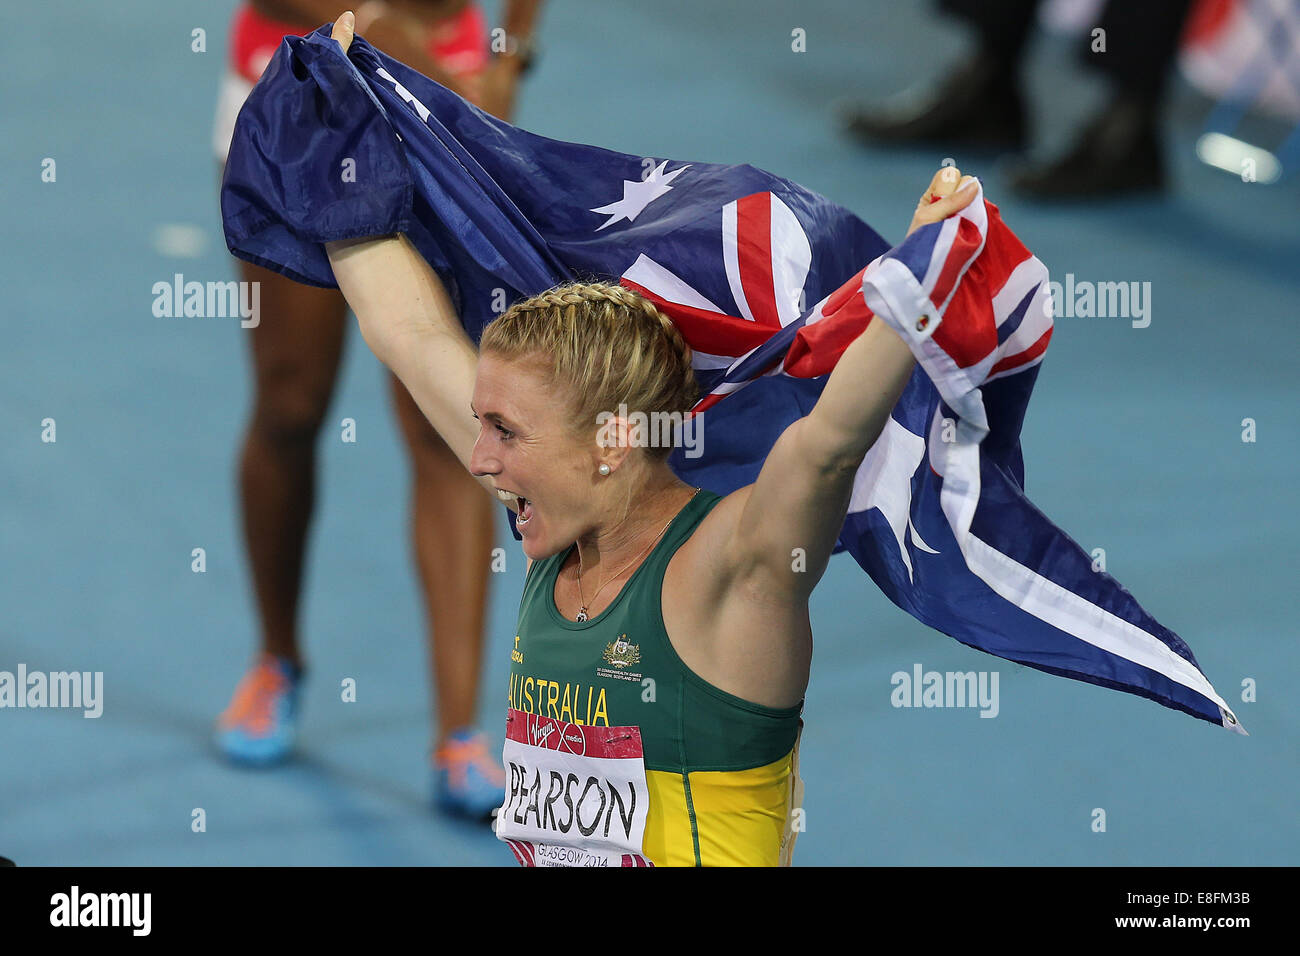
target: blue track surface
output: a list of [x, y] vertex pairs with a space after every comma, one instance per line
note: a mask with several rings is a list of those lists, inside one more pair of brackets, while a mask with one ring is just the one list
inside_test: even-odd
[[[238, 528], [233, 466], [250, 394], [244, 335], [236, 320], [154, 318], [150, 288], [157, 280], [234, 278], [221, 237], [209, 133], [231, 2], [32, 3], [1, 32], [0, 182], [7, 224], [0, 236], [5, 312], [0, 350], [0, 669], [104, 671], [104, 716], [94, 721], [68, 710], [0, 710], [0, 853], [27, 864], [502, 864], [512, 859], [489, 832], [437, 819], [427, 808], [428, 703], [421, 615], [406, 544], [406, 466], [379, 366], [354, 334], [322, 441], [318, 521], [312, 539], [303, 629], [311, 665], [298, 760], [277, 772], [236, 771], [214, 759], [210, 728], [251, 654], [255, 631]], [[1297, 520], [1294, 502], [1300, 246], [1298, 180], [1250, 185], [1197, 164], [1190, 149], [1207, 108], [1181, 88], [1167, 117], [1176, 186], [1166, 201], [1040, 208], [1010, 198], [999, 167], [958, 156], [1056, 278], [1150, 281], [1152, 325], [1136, 330], [1125, 319], [1060, 319], [1023, 434], [1029, 495], [1086, 548], [1104, 547], [1109, 570], [1187, 643], [1253, 735], [1244, 739], [1141, 699], [1011, 666], [927, 629], [884, 600], [846, 556], [835, 560], [812, 601], [816, 647], [803, 747], [807, 824], [795, 857], [798, 864], [1293, 864], [1297, 862]], [[837, 134], [830, 105], [839, 95], [888, 93], [936, 72], [962, 48], [962, 35], [923, 5], [749, 2], [553, 2], [542, 23], [545, 57], [523, 96], [518, 122], [543, 134], [654, 156], [760, 165], [829, 195], [897, 238], [940, 155], [856, 149]], [[972, 710], [891, 708], [890, 675], [920, 662], [928, 670], [998, 670], [1002, 712], [988, 721]], [[1027, 69], [1043, 146], [1059, 145], [1101, 92], [1046, 38]], [[498, 731], [524, 559], [502, 529], [509, 569], [494, 579], [482, 720]], [[199, 226], [208, 242], [196, 258], [160, 255], [154, 231], [175, 223]], [[358, 422], [357, 444], [337, 440], [342, 417]], [[358, 680], [357, 703], [339, 702], [344, 676]], [[208, 53], [190, 52], [193, 28], [208, 30]], [[207, 549], [207, 573], [190, 572], [194, 547]], [[793, 28], [807, 30], [807, 53], [790, 52]], [[57, 160], [57, 182], [40, 181], [42, 158]], [[57, 443], [40, 441], [42, 419], [56, 419]], [[1258, 703], [1239, 701], [1246, 678], [1258, 682]], [[1257, 421], [1258, 442], [1240, 440], [1245, 417]], [[1107, 832], [1092, 832], [1092, 809], [1106, 809]], [[202, 807], [207, 832], [191, 833], [191, 811]]]

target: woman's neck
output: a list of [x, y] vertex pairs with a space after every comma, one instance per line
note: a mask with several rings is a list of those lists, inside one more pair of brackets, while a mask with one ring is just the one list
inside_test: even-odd
[[585, 591], [589, 580], [591, 589], [602, 586], [625, 569], [630, 573], [640, 564], [640, 559], [651, 552], [668, 525], [693, 497], [697, 489], [685, 484], [670, 473], [671, 477], [652, 489], [644, 489], [632, 498], [633, 505], [622, 520], [606, 528], [598, 529], [580, 537], [577, 542], [576, 555], [572, 560], [575, 572], [580, 569]]

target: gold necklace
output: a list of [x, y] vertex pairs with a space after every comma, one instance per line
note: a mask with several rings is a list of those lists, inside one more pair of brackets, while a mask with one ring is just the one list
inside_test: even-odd
[[[598, 588], [593, 595], [593, 602], [603, 588], [617, 578], [650, 550], [676, 518], [675, 514], [670, 520], [643, 551], [638, 554], [632, 561]], [[587, 608], [581, 587], [581, 553], [579, 549], [579, 568], [577, 574], [577, 582], [580, 599], [580, 609], [575, 619], [578, 623], [588, 621]], [[697, 486], [687, 504], [697, 495], [700, 490]]]

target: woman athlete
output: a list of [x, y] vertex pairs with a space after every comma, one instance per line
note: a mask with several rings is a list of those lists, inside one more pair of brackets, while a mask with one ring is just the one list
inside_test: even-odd
[[[334, 274], [371, 349], [403, 382], [425, 415], [472, 474], [514, 510], [529, 568], [512, 647], [506, 749], [508, 781], [496, 828], [523, 863], [589, 865], [772, 865], [789, 862], [799, 798], [797, 740], [812, 651], [808, 597], [825, 569], [849, 506], [853, 476], [885, 424], [913, 369], [913, 354], [886, 322], [873, 322], [844, 352], [811, 413], [786, 428], [753, 483], [724, 497], [683, 484], [666, 464], [667, 448], [646, 448], [627, 418], [608, 414], [621, 406], [644, 413], [689, 411], [696, 396], [689, 349], [670, 320], [628, 289], [599, 283], [565, 286], [518, 303], [485, 328], [477, 353], [437, 276], [404, 235], [326, 244]], [[977, 194], [972, 180], [941, 169], [918, 205], [910, 230], [958, 212]], [[335, 22], [335, 35], [345, 50], [352, 40], [352, 17], [346, 13]], [[792, 549], [804, 549], [807, 570], [792, 570]]]
[[[218, 723], [217, 745], [230, 760], [265, 765], [287, 758], [293, 744], [301, 666], [297, 621], [305, 542], [314, 502], [315, 441], [337, 378], [346, 321], [346, 302], [337, 291], [306, 286], [241, 260], [241, 279], [259, 283], [263, 318], [249, 334], [254, 378], [254, 400], [240, 461], [243, 523], [261, 626], [261, 655], [240, 683]], [[445, 811], [484, 818], [500, 803], [504, 778], [496, 761], [487, 753], [484, 735], [473, 730], [482, 651], [487, 582], [494, 528], [490, 503], [420, 413], [406, 390], [393, 378], [391, 395], [412, 463], [412, 523], [415, 555], [427, 611], [437, 729], [433, 751], [435, 804]], [[363, 30], [374, 44], [503, 118], [511, 111], [518, 76], [524, 67], [540, 0], [508, 0], [503, 24], [512, 43], [489, 63], [487, 30], [481, 10], [467, 0], [372, 0], [359, 9]], [[231, 70], [221, 90], [213, 144], [224, 165], [238, 110], [286, 34], [309, 32], [335, 12], [333, 0], [251, 0], [235, 9], [231, 33]]]

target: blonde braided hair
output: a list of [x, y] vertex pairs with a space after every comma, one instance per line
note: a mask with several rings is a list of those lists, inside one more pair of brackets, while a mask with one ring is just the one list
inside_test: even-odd
[[[479, 348], [510, 360], [534, 361], [543, 366], [556, 384], [569, 395], [576, 433], [595, 426], [599, 412], [616, 410], [623, 403], [630, 411], [687, 413], [698, 398], [698, 388], [691, 365], [691, 350], [677, 328], [653, 303], [631, 290], [609, 282], [569, 283], [516, 303], [484, 329]], [[672, 448], [652, 447], [645, 449], [653, 458], [666, 458]]]

